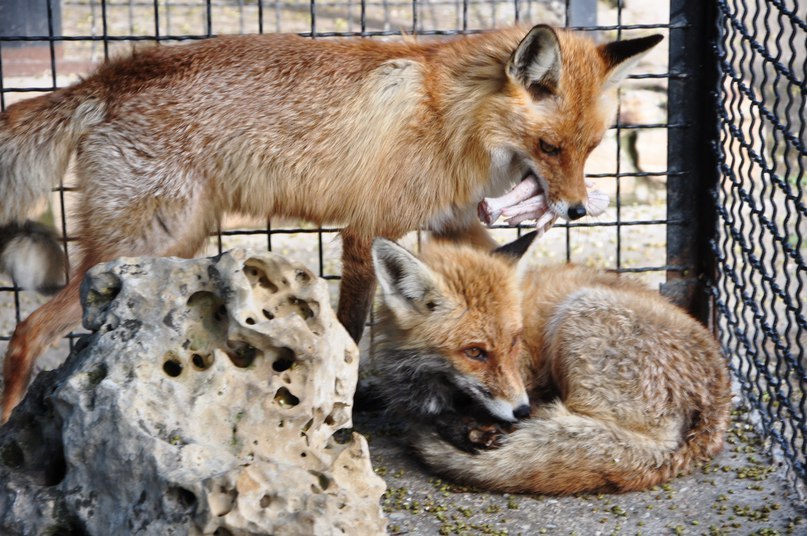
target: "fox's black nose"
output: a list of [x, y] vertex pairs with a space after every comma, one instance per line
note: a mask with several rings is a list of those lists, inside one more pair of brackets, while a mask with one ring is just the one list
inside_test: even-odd
[[575, 204], [577, 205], [570, 206], [567, 212], [569, 220], [576, 220], [581, 218], [586, 215], [586, 207], [582, 204]]
[[520, 406], [513, 411], [514, 416], [518, 419], [521, 420], [528, 418], [530, 415], [530, 406], [525, 404]]

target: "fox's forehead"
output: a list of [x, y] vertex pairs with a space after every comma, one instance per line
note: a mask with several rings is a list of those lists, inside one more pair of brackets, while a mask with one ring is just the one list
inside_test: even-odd
[[488, 324], [494, 325], [501, 324], [501, 329], [510, 329], [511, 324], [517, 324], [520, 318], [520, 301], [516, 286], [516, 271], [512, 263], [505, 259], [468, 246], [455, 246], [447, 247], [443, 245], [438, 248], [425, 248], [421, 257], [430, 268], [440, 274], [444, 286], [443, 291], [472, 315], [468, 320], [479, 314], [493, 317], [486, 320]]
[[601, 140], [616, 111], [612, 95], [601, 93], [590, 97], [577, 98], [573, 95], [560, 95], [546, 98], [531, 105], [533, 121], [528, 127], [530, 136], [536, 136], [550, 143], [564, 147], [575, 146], [585, 150], [597, 145]]

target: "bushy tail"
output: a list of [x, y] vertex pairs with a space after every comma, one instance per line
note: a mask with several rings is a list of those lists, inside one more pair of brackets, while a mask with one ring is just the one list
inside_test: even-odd
[[21, 288], [37, 290], [44, 293], [52, 293], [66, 284], [65, 256], [55, 232], [39, 223], [28, 221], [21, 225], [15, 224], [0, 226], [0, 271], [10, 275], [15, 284]]
[[23, 222], [34, 205], [44, 197], [66, 172], [70, 156], [88, 127], [104, 119], [104, 107], [100, 99], [94, 97], [88, 86], [81, 84], [14, 104], [0, 115], [0, 199], [4, 200], [0, 206], [0, 225]]
[[[665, 481], [690, 468], [693, 459], [713, 455], [722, 445], [723, 430], [714, 430], [704, 437], [703, 433], [692, 435], [682, 444], [678, 441], [663, 441], [622, 428], [616, 424], [570, 413], [562, 403], [558, 402], [544, 408], [541, 416], [524, 422], [519, 429], [505, 437], [501, 447], [472, 454], [458, 450], [434, 433], [423, 433], [416, 437], [413, 445], [418, 456], [437, 473], [453, 480], [489, 490], [518, 493], [563, 494], [598, 491], [616, 492], [645, 489]], [[699, 443], [705, 440], [710, 444], [708, 448]]]
[[[63, 263], [63, 256], [53, 235], [42, 227], [26, 221], [31, 211], [45, 198], [66, 172], [70, 156], [89, 127], [104, 120], [104, 108], [102, 101], [94, 96], [86, 83], [75, 86], [14, 104], [0, 115], [0, 220], [0, 269], [10, 274], [21, 287], [47, 290], [58, 287], [63, 280], [64, 269], [57, 266]], [[41, 265], [38, 270], [33, 264]]]

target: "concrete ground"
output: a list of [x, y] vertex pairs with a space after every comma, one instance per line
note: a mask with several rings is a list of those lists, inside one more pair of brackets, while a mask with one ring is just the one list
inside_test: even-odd
[[389, 488], [383, 499], [383, 508], [389, 519], [389, 534], [436, 535], [532, 535], [547, 534], [589, 536], [618, 534], [633, 535], [807, 535], [807, 509], [786, 479], [784, 468], [765, 453], [765, 443], [749, 423], [746, 409], [738, 408], [734, 413], [734, 420], [724, 452], [712, 462], [701, 466], [694, 473], [648, 491], [622, 494], [592, 494], [569, 497], [557, 497], [487, 493], [452, 484], [431, 476], [424, 467], [408, 456], [402, 445], [401, 431], [389, 417], [377, 412], [354, 414], [355, 428], [367, 436], [375, 471], [385, 479]]

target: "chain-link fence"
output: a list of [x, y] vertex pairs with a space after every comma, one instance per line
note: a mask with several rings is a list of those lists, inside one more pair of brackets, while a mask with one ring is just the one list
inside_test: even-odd
[[[614, 125], [589, 161], [586, 175], [613, 198], [608, 211], [598, 218], [558, 225], [534, 247], [535, 262], [570, 261], [632, 273], [657, 286], [704, 321], [713, 320], [746, 396], [761, 411], [767, 432], [786, 454], [797, 474], [805, 479], [805, 317], [801, 307], [805, 288], [804, 196], [805, 8], [793, 0], [623, 2], [619, 0], [315, 0], [304, 1], [218, 0], [2, 0], [0, 18], [0, 109], [27, 97], [68, 85], [106, 58], [130, 53], [138, 48], [232, 33], [295, 32], [316, 38], [355, 37], [390, 40], [406, 34], [434, 38], [513, 24], [542, 22], [578, 28], [599, 39], [629, 38], [659, 32], [667, 37], [623, 84]], [[238, 246], [268, 248], [309, 264], [336, 289], [341, 245], [336, 228], [317, 228], [302, 222], [247, 220], [231, 214], [223, 219], [204, 254]], [[9, 279], [0, 279], [0, 353], [17, 323], [45, 300], [33, 292], [20, 292]], [[39, 217], [55, 224], [62, 233], [64, 246], [74, 264], [77, 229], [70, 218], [76, 187], [69, 173]], [[504, 242], [522, 230], [496, 226], [493, 235]], [[66, 355], [68, 339], [51, 353], [57, 359]], [[717, 199], [709, 194], [717, 183]], [[710, 307], [708, 289], [716, 307]]]
[[716, 280], [712, 290], [718, 334], [747, 399], [759, 412], [766, 435], [779, 447], [797, 476], [807, 482], [807, 407], [807, 319], [803, 307], [807, 302], [807, 206], [805, 202], [807, 153], [804, 106], [807, 101], [807, 4], [793, 0], [743, 1], [717, 1], [717, 57], [719, 77], [717, 84], [717, 139], [715, 146], [718, 157], [719, 180], [716, 203], [719, 233], [712, 243], [716, 265]]

